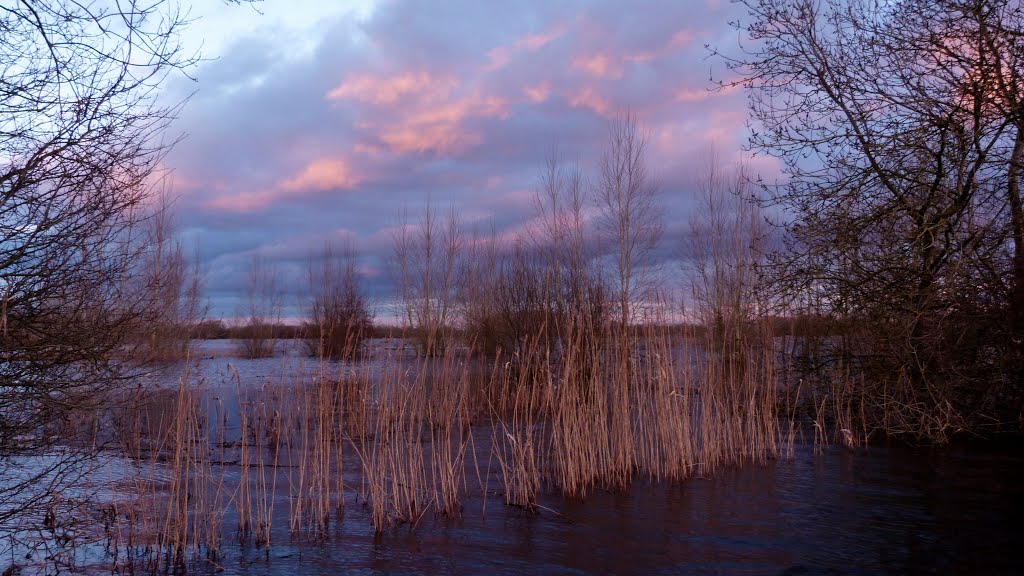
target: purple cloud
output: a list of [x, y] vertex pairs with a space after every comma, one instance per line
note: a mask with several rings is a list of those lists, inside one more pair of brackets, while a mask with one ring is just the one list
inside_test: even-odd
[[[471, 1], [423, 3], [403, 0], [379, 4], [365, 20], [345, 14], [321, 24], [311, 50], [298, 50], [278, 38], [253, 34], [226, 44], [220, 57], [196, 70], [199, 90], [185, 108], [177, 126], [189, 135], [166, 160], [174, 172], [182, 226], [198, 241], [216, 314], [231, 316], [246, 264], [257, 252], [282, 266], [294, 284], [300, 283], [305, 259], [328, 238], [351, 236], [363, 252], [363, 262], [377, 298], [389, 295], [389, 232], [404, 205], [413, 213], [428, 200], [457, 207], [468, 221], [509, 231], [518, 229], [531, 217], [530, 200], [545, 153], [556, 144], [565, 156], [591, 172], [600, 154], [610, 118], [628, 109], [649, 129], [651, 171], [661, 185], [668, 218], [667, 243], [678, 242], [684, 231], [700, 156], [713, 142], [725, 155], [738, 151], [745, 137], [743, 95], [736, 91], [711, 92], [705, 46], [729, 37], [733, 7], [729, 3], [676, 1], [483, 3]], [[188, 82], [170, 88], [179, 94], [196, 87]], [[756, 169], [776, 170], [769, 162]]]

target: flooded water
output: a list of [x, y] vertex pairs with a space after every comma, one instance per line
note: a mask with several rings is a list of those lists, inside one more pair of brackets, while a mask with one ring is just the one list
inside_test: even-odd
[[[201, 573], [255, 574], [814, 574], [1023, 574], [1019, 555], [1024, 539], [1024, 449], [1018, 441], [962, 443], [939, 449], [892, 444], [855, 450], [832, 446], [822, 449], [797, 441], [792, 458], [719, 469], [713, 477], [668, 483], [638, 478], [626, 492], [593, 491], [583, 500], [567, 500], [544, 488], [536, 512], [504, 505], [497, 468], [486, 448], [477, 448], [478, 464], [485, 472], [466, 481], [461, 514], [452, 519], [429, 511], [413, 526], [404, 523], [375, 535], [369, 508], [360, 496], [359, 464], [354, 457], [346, 460], [344, 508], [333, 516], [327, 533], [316, 537], [291, 535], [288, 529], [289, 498], [287, 470], [279, 470], [270, 547], [259, 547], [233, 538], [237, 517], [230, 508], [223, 519], [225, 540], [216, 562], [200, 561], [192, 570]], [[279, 358], [245, 361], [232, 357], [230, 342], [203, 343], [193, 376], [205, 381], [219, 415], [210, 418], [232, 430], [239, 396], [229, 393], [242, 381], [247, 389], [281, 384], [299, 368], [310, 373], [321, 368], [291, 347]], [[84, 572], [110, 572], [110, 561], [89, 553], [78, 565]], [[227, 483], [237, 482], [239, 467], [229, 462], [222, 468]], [[337, 373], [345, 368], [334, 363], [324, 369]], [[484, 427], [474, 433], [488, 438], [491, 429]]]
[[638, 481], [625, 493], [598, 492], [579, 502], [548, 497], [537, 515], [504, 506], [500, 498], [471, 500], [459, 520], [427, 519], [414, 528], [401, 527], [375, 537], [366, 510], [350, 501], [341, 520], [321, 542], [276, 544], [269, 549], [227, 547], [228, 555], [220, 561], [227, 573], [492, 574], [1021, 574], [1019, 551], [1024, 538], [1021, 526], [1024, 498], [1020, 473], [1024, 463], [1019, 448], [963, 446], [937, 450], [882, 446], [855, 453], [835, 446], [817, 454], [811, 446], [797, 445], [793, 459], [720, 471], [716, 477], [669, 485]]

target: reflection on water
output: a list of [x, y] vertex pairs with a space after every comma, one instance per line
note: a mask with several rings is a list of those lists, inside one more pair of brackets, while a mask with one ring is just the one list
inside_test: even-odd
[[1024, 540], [1020, 522], [1024, 498], [1020, 476], [1023, 461], [1021, 450], [1004, 446], [960, 447], [937, 450], [885, 446], [854, 454], [837, 447], [816, 455], [810, 446], [798, 446], [793, 460], [721, 471], [716, 477], [667, 486], [638, 481], [627, 494], [596, 493], [582, 502], [548, 499], [535, 516], [505, 507], [498, 498], [471, 500], [459, 520], [429, 520], [413, 529], [399, 528], [375, 538], [365, 511], [353, 501], [326, 541], [285, 544], [266, 549], [231, 550], [223, 565], [229, 573], [322, 573], [348, 571], [355, 573], [490, 574], [691, 574], [1020, 574], [1018, 548]]
[[[350, 499], [343, 517], [324, 542], [276, 545], [270, 549], [229, 550], [223, 565], [229, 573], [326, 573], [330, 572], [452, 574], [692, 574], [1019, 574], [1018, 546], [1024, 541], [1021, 525], [1024, 497], [1020, 475], [1024, 461], [1020, 449], [961, 447], [939, 450], [881, 447], [857, 454], [835, 447], [817, 455], [811, 446], [798, 446], [792, 460], [720, 471], [716, 477], [669, 485], [637, 481], [628, 493], [595, 493], [582, 502], [548, 498], [537, 516], [504, 506], [500, 497], [470, 499], [458, 520], [428, 519], [413, 529], [401, 527], [375, 538], [366, 509]], [[284, 530], [274, 541], [289, 542]]]

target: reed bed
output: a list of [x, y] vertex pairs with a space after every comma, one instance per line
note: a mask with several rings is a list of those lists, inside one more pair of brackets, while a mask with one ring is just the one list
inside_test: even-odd
[[[363, 504], [374, 530], [380, 533], [398, 525], [416, 526], [425, 515], [459, 516], [468, 498], [488, 498], [492, 475], [506, 505], [535, 510], [546, 493], [582, 500], [594, 490], [628, 491], [637, 477], [673, 482], [713, 474], [717, 468], [784, 456], [793, 440], [793, 421], [785, 421], [787, 397], [775, 368], [775, 354], [769, 346], [726, 347], [693, 333], [653, 326], [623, 334], [610, 333], [603, 345], [593, 345], [594, 333], [566, 331], [558, 352], [538, 337], [486, 361], [450, 345], [433, 358], [412, 357], [397, 349], [377, 357], [299, 367], [259, 387], [249, 386], [235, 370], [231, 384], [212, 393], [206, 383], [190, 383], [186, 374], [177, 389], [138, 405], [122, 444], [137, 463], [134, 501], [118, 504], [112, 516], [112, 548], [163, 567], [198, 561], [217, 563], [228, 518], [233, 519], [238, 540], [269, 549], [275, 534], [286, 529], [292, 538], [324, 538], [350, 496]], [[230, 419], [221, 411], [227, 393], [239, 408]]]
[[122, 440], [123, 453], [134, 460], [129, 479], [131, 491], [111, 503], [103, 513], [104, 530], [114, 569], [132, 571], [184, 570], [187, 563], [202, 561], [216, 566], [223, 543], [223, 520], [233, 498], [227, 488], [227, 467], [223, 466], [225, 442], [211, 423], [221, 419], [221, 407], [209, 403], [210, 395], [204, 383], [190, 384], [187, 369], [176, 389], [162, 389], [140, 397], [135, 409], [120, 414], [120, 427], [114, 434]]

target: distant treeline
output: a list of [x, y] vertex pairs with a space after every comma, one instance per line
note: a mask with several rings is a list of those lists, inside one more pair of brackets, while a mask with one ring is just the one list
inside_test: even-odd
[[[282, 323], [254, 328], [248, 325], [233, 325], [226, 320], [215, 319], [204, 321], [196, 325], [192, 332], [193, 338], [202, 340], [221, 339], [234, 339], [241, 340], [254, 338], [259, 334], [271, 333], [273, 339], [296, 340], [316, 338], [318, 327], [310, 324], [288, 324]], [[770, 334], [774, 336], [799, 336], [803, 337], [837, 335], [842, 334], [842, 327], [829, 318], [800, 315], [792, 317], [773, 316], [764, 320]], [[364, 336], [369, 339], [382, 338], [406, 338], [414, 340], [421, 337], [421, 330], [395, 325], [373, 325]], [[694, 323], [673, 323], [657, 325], [671, 334], [688, 335], [704, 338], [706, 331], [703, 325]], [[631, 331], [636, 335], [640, 335], [652, 326], [638, 324], [631, 326]], [[454, 330], [453, 336], [465, 341], [471, 337], [467, 330]]]
[[[249, 325], [242, 325], [234, 326], [223, 320], [207, 320], [198, 324], [194, 330], [193, 335], [194, 339], [234, 339], [241, 340], [250, 339], [268, 333], [275, 339], [309, 339], [317, 337], [318, 328], [308, 324], [299, 325], [282, 323], [254, 328]], [[397, 326], [380, 325], [371, 327], [366, 334], [366, 338], [394, 338], [408, 336], [409, 331]]]

